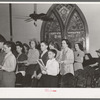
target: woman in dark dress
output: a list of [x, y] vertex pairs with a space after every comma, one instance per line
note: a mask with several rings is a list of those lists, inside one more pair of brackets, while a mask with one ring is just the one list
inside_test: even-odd
[[22, 62], [27, 60], [27, 56], [24, 51], [23, 45], [21, 44], [16, 44], [16, 49], [18, 53], [17, 58], [17, 63], [16, 76], [16, 86], [22, 86], [23, 84], [23, 82], [25, 74], [25, 70], [26, 68], [24, 63]]
[[84, 57], [83, 64], [83, 66], [84, 68], [90, 65], [95, 63], [95, 61], [92, 57], [90, 53], [86, 53]]
[[95, 65], [96, 61], [96, 59], [92, 57], [90, 53], [86, 53], [84, 57], [83, 65], [85, 74], [86, 82], [86, 87], [92, 87], [93, 85], [94, 79], [95, 67], [96, 67], [98, 66], [92, 67]]

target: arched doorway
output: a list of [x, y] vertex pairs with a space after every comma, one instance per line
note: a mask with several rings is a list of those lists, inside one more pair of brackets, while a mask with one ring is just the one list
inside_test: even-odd
[[72, 48], [74, 48], [74, 45], [76, 42], [80, 42], [83, 46], [86, 51], [88, 50], [88, 28], [86, 20], [83, 14], [79, 8], [76, 4], [53, 4], [50, 8], [47, 13], [47, 15], [53, 18], [54, 20], [50, 22], [44, 22], [42, 23], [41, 32], [41, 41], [45, 40], [47, 42], [51, 41], [55, 41], [59, 43], [60, 46], [61, 44], [61, 39], [68, 39], [71, 43], [72, 44]]

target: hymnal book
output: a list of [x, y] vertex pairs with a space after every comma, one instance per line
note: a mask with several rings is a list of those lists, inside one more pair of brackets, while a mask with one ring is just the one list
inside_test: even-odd
[[42, 59], [40, 59], [38, 60], [37, 61], [40, 66], [42, 70], [43, 68], [44, 70], [45, 66], [43, 62]]

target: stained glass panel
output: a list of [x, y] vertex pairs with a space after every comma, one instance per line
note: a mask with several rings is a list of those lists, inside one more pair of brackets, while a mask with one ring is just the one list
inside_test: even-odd
[[72, 47], [74, 47], [74, 43], [77, 42], [81, 42], [83, 46], [83, 42], [84, 42], [86, 37], [85, 28], [82, 20], [77, 12], [75, 11], [72, 16], [69, 22], [68, 28], [67, 31], [67, 38], [71, 41], [72, 45]]
[[57, 19], [53, 13], [52, 13], [50, 17], [53, 18], [53, 21], [49, 22], [46, 23], [45, 34], [45, 40], [48, 41], [48, 42], [53, 40], [54, 41], [59, 41], [57, 42], [61, 41], [61, 30], [60, 25]]
[[58, 5], [56, 8], [64, 24], [65, 24], [67, 18], [72, 8], [72, 6], [71, 5], [67, 5], [61, 4], [63, 5]]
[[73, 16], [72, 16], [68, 27], [68, 31], [80, 31], [84, 30], [84, 25], [82, 21], [82, 20], [77, 12], [74, 12]]

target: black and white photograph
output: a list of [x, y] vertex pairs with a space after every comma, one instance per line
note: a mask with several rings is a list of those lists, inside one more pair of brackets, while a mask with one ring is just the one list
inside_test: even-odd
[[67, 90], [74, 89], [89, 89], [100, 88], [100, 3], [70, 3], [66, 2], [62, 3], [56, 2], [39, 3], [41, 2], [25, 3], [11, 3], [0, 3], [0, 88], [3, 89], [13, 88], [14, 89], [18, 88], [19, 89], [44, 89], [45, 87], [45, 92], [56, 92], [61, 89], [69, 89]]

